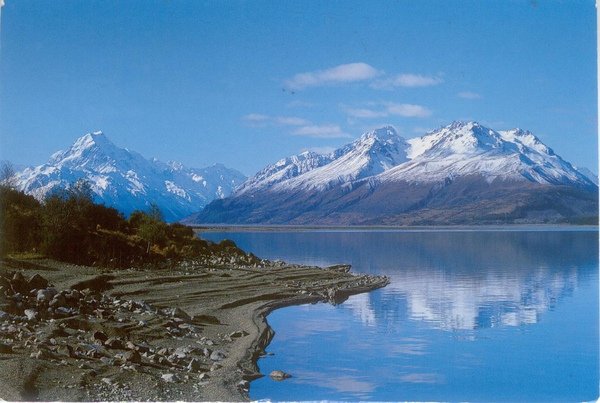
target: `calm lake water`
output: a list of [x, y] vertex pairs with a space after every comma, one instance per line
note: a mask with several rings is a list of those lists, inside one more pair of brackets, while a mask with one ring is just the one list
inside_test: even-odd
[[279, 383], [266, 376], [251, 383], [251, 399], [294, 400], [372, 400], [567, 401], [590, 401], [599, 397], [598, 262], [598, 230], [536, 230], [513, 231], [340, 231], [204, 233], [201, 237], [216, 241], [226, 238], [234, 240], [240, 247], [261, 257], [314, 265], [351, 263], [355, 272], [385, 274], [391, 278], [391, 284], [383, 289], [355, 296], [339, 306], [320, 304], [284, 308], [273, 312], [267, 319], [277, 335], [266, 351], [275, 354], [259, 360], [260, 372], [267, 374], [276, 368], [291, 373], [294, 377]]

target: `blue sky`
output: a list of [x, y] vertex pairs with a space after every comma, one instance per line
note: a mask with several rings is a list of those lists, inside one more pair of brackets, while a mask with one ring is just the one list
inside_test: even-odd
[[596, 14], [593, 1], [310, 1], [72, 0], [50, 1], [6, 0], [1, 12], [0, 95], [0, 158], [27, 165], [44, 163], [52, 152], [68, 147], [78, 136], [100, 129], [116, 144], [162, 160], [176, 160], [197, 168], [220, 161], [249, 175], [280, 158], [308, 149], [326, 151], [351, 141], [367, 129], [392, 123], [406, 139], [456, 120], [476, 120], [497, 130], [519, 127], [530, 130], [571, 163], [597, 170]]

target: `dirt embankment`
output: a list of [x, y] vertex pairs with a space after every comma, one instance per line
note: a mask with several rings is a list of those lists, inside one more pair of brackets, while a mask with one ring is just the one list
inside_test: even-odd
[[184, 261], [173, 269], [111, 270], [69, 265], [49, 260], [5, 260], [0, 262], [0, 398], [7, 400], [79, 401], [148, 400], [239, 401], [248, 399], [249, 381], [261, 376], [255, 363], [274, 334], [264, 320], [267, 314], [278, 307], [323, 301], [337, 304], [351, 295], [385, 286], [389, 281], [385, 277], [351, 274], [348, 266], [337, 266], [325, 269], [271, 262], [263, 268]]

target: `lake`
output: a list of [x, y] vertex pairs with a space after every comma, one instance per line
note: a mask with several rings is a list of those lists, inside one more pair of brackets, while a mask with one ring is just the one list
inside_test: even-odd
[[343, 230], [227, 232], [205, 232], [201, 237], [212, 240], [231, 239], [240, 247], [261, 257], [311, 265], [352, 264], [352, 272], [389, 275], [391, 284], [380, 290], [351, 297], [341, 305], [316, 304], [284, 308], [273, 312], [267, 320], [276, 333], [267, 351], [272, 354], [258, 361], [261, 372], [266, 374], [277, 368], [294, 376], [280, 383], [265, 377], [251, 382], [251, 399], [292, 400], [389, 400], [550, 401], [593, 401], [599, 396], [598, 283], [598, 228], [535, 228], [493, 229], [429, 230]]

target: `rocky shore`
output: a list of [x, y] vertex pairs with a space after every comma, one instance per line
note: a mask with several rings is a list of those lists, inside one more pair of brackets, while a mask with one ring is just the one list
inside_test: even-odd
[[[350, 295], [368, 291], [388, 285], [388, 278], [349, 273], [350, 266], [335, 266], [327, 268], [309, 267], [255, 259], [251, 261], [219, 258], [212, 261], [185, 261], [166, 269], [156, 268], [113, 270], [71, 265], [50, 260], [27, 260], [5, 259], [0, 262], [0, 398], [5, 400], [78, 401], [240, 401], [249, 399], [250, 380], [261, 377], [256, 362], [274, 335], [265, 320], [269, 312], [283, 306], [318, 302], [341, 303]], [[284, 380], [288, 375], [283, 368], [271, 378]]]

